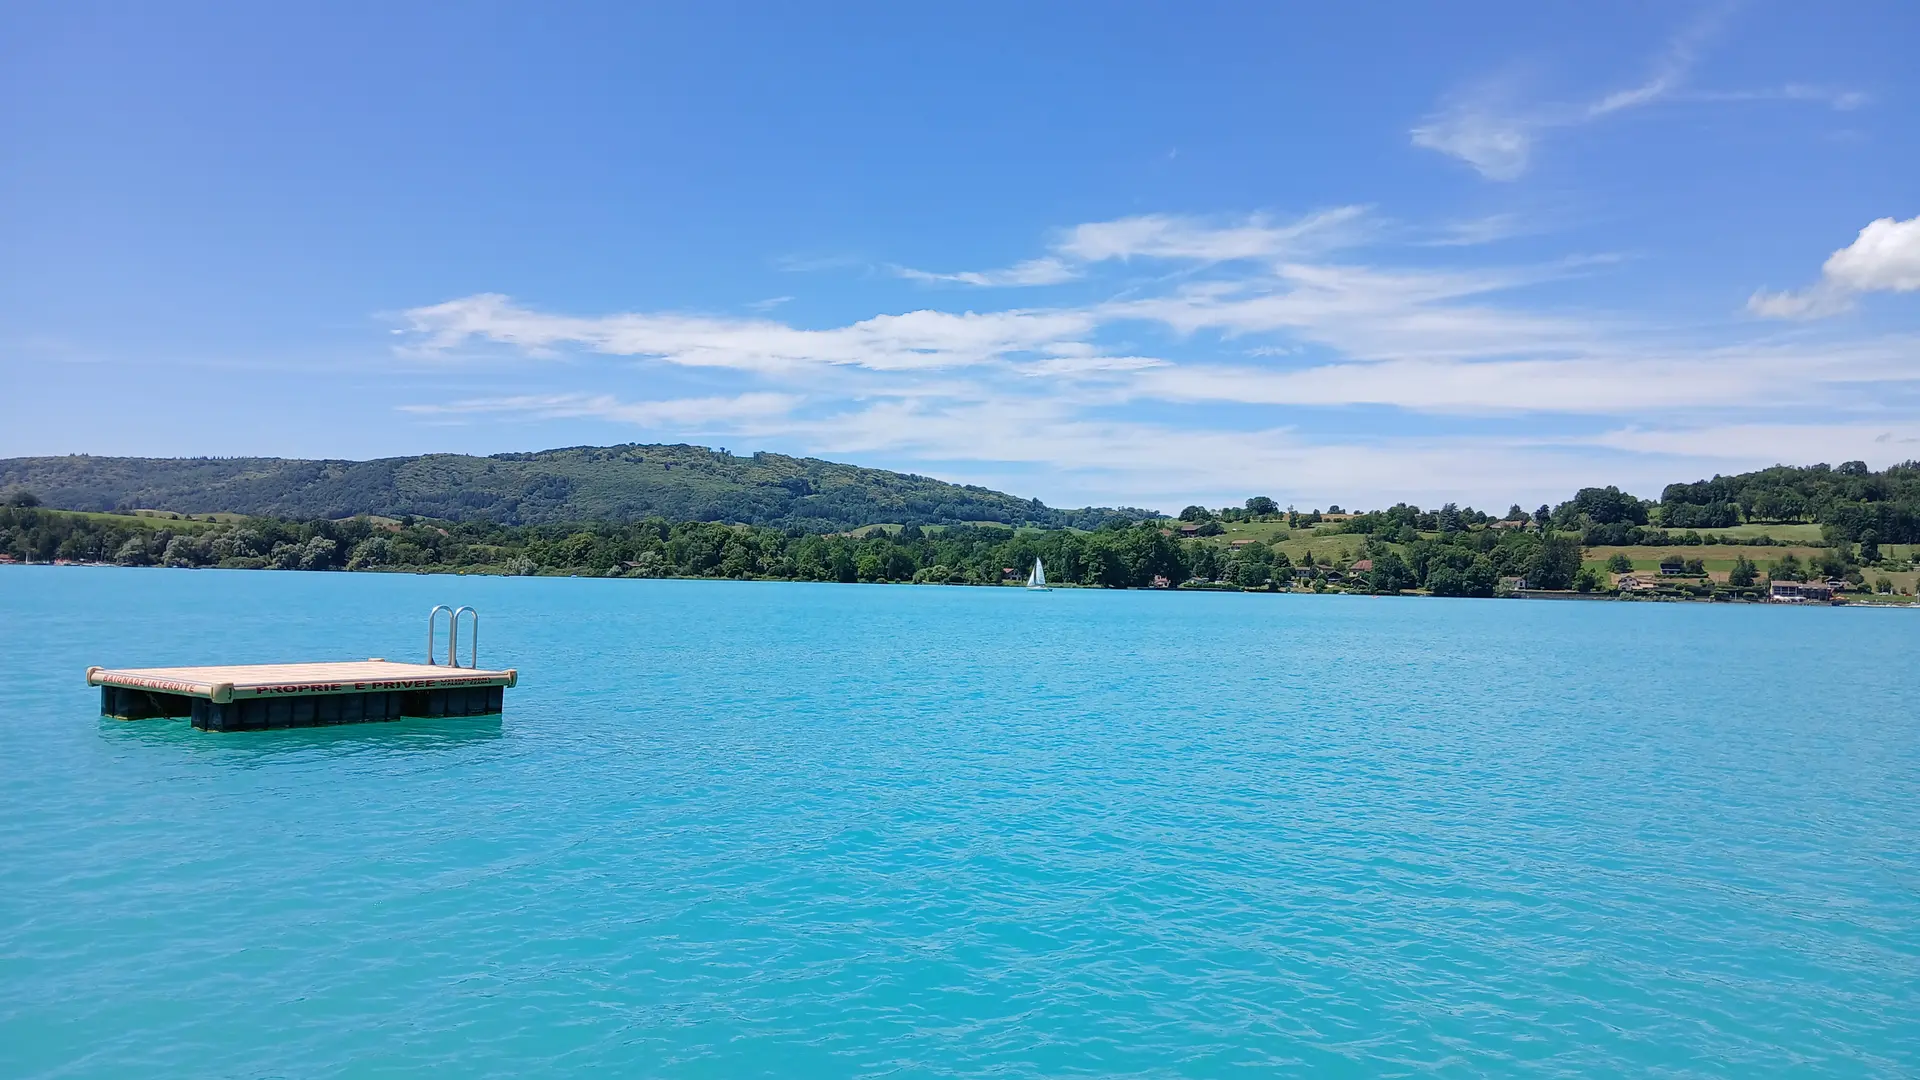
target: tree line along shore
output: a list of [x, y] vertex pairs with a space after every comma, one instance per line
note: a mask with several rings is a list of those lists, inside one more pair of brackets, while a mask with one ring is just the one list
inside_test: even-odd
[[1732, 477], [1669, 487], [1659, 502], [1637, 499], [1614, 488], [1587, 488], [1557, 506], [1492, 514], [1449, 504], [1430, 511], [1404, 504], [1370, 512], [1284, 508], [1262, 496], [1232, 508], [1187, 507], [1178, 517], [1114, 518], [1095, 529], [957, 525], [876, 524], [833, 533], [722, 522], [661, 520], [530, 525], [363, 515], [302, 521], [223, 514], [74, 512], [45, 508], [30, 491], [9, 491], [0, 507], [0, 562], [328, 571], [378, 571], [992, 585], [1022, 579], [1035, 558], [1045, 561], [1051, 583], [1087, 587], [1393, 593], [1483, 597], [1537, 592], [1708, 600], [1763, 599], [1777, 581], [1825, 581], [1858, 600], [1907, 603], [1916, 591], [1915, 541], [1920, 539], [1920, 471], [1908, 464], [1876, 474], [1852, 462], [1837, 468], [1790, 469], [1761, 491]]

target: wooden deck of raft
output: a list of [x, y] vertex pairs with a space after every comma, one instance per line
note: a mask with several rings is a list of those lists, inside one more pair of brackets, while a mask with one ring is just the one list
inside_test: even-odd
[[516, 685], [518, 672], [370, 660], [341, 662], [126, 669], [89, 668], [87, 682], [102, 688], [102, 714], [124, 719], [190, 717], [195, 728], [218, 731], [300, 727], [399, 719], [406, 716], [443, 717], [492, 715], [501, 712], [505, 688]]

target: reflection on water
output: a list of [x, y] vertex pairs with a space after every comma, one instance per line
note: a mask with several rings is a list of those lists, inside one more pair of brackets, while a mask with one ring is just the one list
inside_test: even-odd
[[103, 738], [162, 746], [179, 746], [191, 752], [246, 759], [301, 755], [339, 756], [366, 753], [392, 754], [442, 751], [501, 739], [505, 730], [503, 714], [461, 718], [407, 718], [398, 721], [240, 732], [207, 732], [193, 728], [186, 718], [125, 721], [100, 716], [99, 730]]

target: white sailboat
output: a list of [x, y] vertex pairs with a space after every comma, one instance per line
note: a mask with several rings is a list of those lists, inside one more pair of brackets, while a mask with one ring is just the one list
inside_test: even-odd
[[1040, 559], [1036, 558], [1034, 565], [1027, 581], [1026, 588], [1030, 590], [1045, 591], [1050, 591], [1050, 587], [1047, 585], [1043, 565]]

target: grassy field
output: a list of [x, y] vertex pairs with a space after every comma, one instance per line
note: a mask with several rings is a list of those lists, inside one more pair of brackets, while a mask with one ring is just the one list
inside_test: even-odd
[[1758, 524], [1750, 523], [1732, 527], [1688, 530], [1684, 529], [1669, 529], [1670, 532], [1695, 532], [1701, 536], [1713, 535], [1723, 538], [1751, 539], [1766, 536], [1782, 543], [1812, 543], [1822, 539], [1821, 526], [1816, 524]]
[[74, 517], [131, 528], [150, 530], [169, 529], [175, 533], [198, 532], [211, 528], [218, 522], [228, 523], [245, 520], [243, 515], [223, 514], [187, 515], [162, 511], [136, 510], [129, 513], [89, 512], [61, 512]]
[[[1802, 546], [1748, 547], [1720, 545], [1658, 547], [1642, 546], [1609, 546], [1586, 548], [1583, 554], [1583, 564], [1603, 572], [1613, 555], [1624, 554], [1632, 561], [1634, 571], [1658, 576], [1660, 562], [1665, 558], [1700, 559], [1713, 581], [1725, 582], [1737, 556], [1743, 555], [1757, 566], [1763, 576], [1769, 564], [1790, 553], [1804, 564], [1826, 553], [1826, 549]], [[1869, 584], [1884, 576], [1894, 583], [1895, 588], [1912, 595], [1920, 581], [1920, 571], [1891, 571], [1867, 568], [1862, 571]]]
[[1696, 546], [1603, 546], [1584, 549], [1583, 562], [1601, 567], [1616, 554], [1624, 554], [1632, 561], [1635, 570], [1657, 572], [1661, 559], [1676, 557], [1687, 560], [1701, 559], [1709, 571], [1722, 578], [1734, 565], [1736, 558], [1743, 555], [1763, 570], [1770, 563], [1790, 553], [1804, 564], [1825, 554], [1825, 549], [1801, 546], [1750, 547], [1721, 545], [1700, 545]]
[[1201, 539], [1222, 546], [1227, 546], [1234, 540], [1253, 539], [1270, 543], [1277, 539], [1284, 540], [1294, 531], [1305, 533], [1309, 530], [1290, 530], [1284, 521], [1222, 523], [1225, 532], [1221, 535]]

